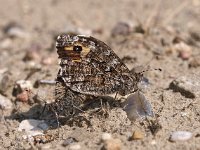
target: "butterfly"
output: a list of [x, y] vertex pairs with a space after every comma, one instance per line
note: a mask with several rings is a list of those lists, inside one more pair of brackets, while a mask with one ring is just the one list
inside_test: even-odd
[[72, 114], [75, 106], [78, 109], [82, 102], [89, 97], [94, 96], [105, 96], [111, 94], [117, 93], [123, 96], [131, 93], [137, 89], [137, 84], [140, 80], [143, 74], [137, 73], [132, 73], [127, 67], [109, 46], [103, 42], [91, 36], [62, 34], [57, 37], [56, 45], [58, 56], [60, 60], [60, 68], [57, 75], [56, 82], [56, 91], [55, 89], [56, 100], [52, 107], [53, 111], [60, 113], [64, 111], [67, 112], [64, 114]]

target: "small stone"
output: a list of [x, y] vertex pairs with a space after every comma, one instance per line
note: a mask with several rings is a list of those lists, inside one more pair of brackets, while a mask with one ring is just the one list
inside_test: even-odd
[[41, 131], [46, 130], [48, 129], [48, 125], [46, 124], [44, 120], [26, 119], [28, 120], [23, 120], [20, 124], [18, 130], [19, 131], [25, 130], [26, 131], [35, 130], [39, 130]]
[[4, 31], [8, 36], [12, 38], [16, 37], [23, 38], [28, 38], [30, 36], [21, 26], [16, 23], [12, 23], [14, 22], [10, 23], [4, 28]]
[[2, 69], [2, 73], [0, 69], [0, 93], [5, 93], [9, 86], [10, 82], [10, 78], [9, 73], [8, 74], [6, 70], [4, 73]]
[[44, 120], [26, 119], [28, 120], [23, 120], [20, 124], [18, 128], [18, 131], [25, 131], [26, 134], [24, 135], [24, 139], [28, 139], [26, 138], [33, 140], [34, 140], [33, 137], [37, 135], [43, 135], [43, 132], [48, 129], [49, 126], [46, 124]]
[[65, 140], [64, 141], [62, 144], [64, 147], [76, 142], [78, 142], [78, 140], [76, 140], [76, 139], [72, 137], [69, 137]]
[[183, 59], [184, 60], [188, 60], [191, 56], [191, 51], [180, 51], [179, 53], [179, 57]]
[[187, 131], [176, 131], [172, 133], [169, 139], [169, 141], [173, 142], [180, 141], [186, 141], [192, 138], [192, 133]]
[[126, 101], [122, 103], [124, 107], [123, 108], [126, 113], [127, 113], [127, 117], [132, 121], [135, 121], [137, 119], [142, 119], [148, 116], [153, 117], [154, 115], [151, 105], [146, 99], [144, 95], [139, 91], [136, 92], [128, 96]]
[[56, 60], [51, 57], [46, 57], [48, 58], [43, 58], [42, 60], [42, 64], [47, 65], [52, 65], [55, 61]]
[[101, 138], [102, 140], [103, 141], [104, 141], [112, 139], [112, 135], [109, 133], [103, 133]]
[[17, 95], [16, 99], [19, 101], [26, 103], [28, 102], [29, 98], [30, 92], [26, 90], [23, 91]]
[[77, 150], [81, 149], [81, 146], [78, 144], [73, 144], [69, 146], [69, 150]]
[[154, 140], [152, 140], [151, 143], [151, 145], [156, 145], [158, 143]]
[[44, 84], [55, 85], [56, 83], [56, 81], [54, 80], [38, 80], [39, 83], [37, 84]]
[[121, 150], [121, 143], [120, 139], [109, 139], [111, 140], [107, 140], [105, 141], [102, 149], [105, 150]]
[[19, 93], [20, 93], [26, 90], [30, 90], [33, 89], [33, 85], [32, 85], [31, 81], [27, 80], [18, 80], [16, 83], [15, 88], [18, 94]]
[[37, 63], [34, 61], [29, 61], [25, 64], [27, 65], [25, 69], [30, 70], [39, 70], [37, 71], [41, 70], [42, 67], [41, 64]]
[[124, 22], [121, 22], [117, 23], [113, 29], [112, 28], [111, 35], [114, 37], [120, 35], [127, 35], [131, 32], [131, 28], [129, 24]]
[[179, 52], [179, 57], [183, 59], [183, 60], [187, 60], [191, 57], [192, 53], [192, 50], [190, 46], [183, 42], [182, 42], [175, 44], [173, 48], [175, 50]]
[[140, 140], [144, 138], [144, 133], [142, 131], [136, 130], [136, 132], [135, 130], [130, 138], [130, 140]]
[[181, 117], [189, 116], [188, 115], [188, 113], [186, 112], [181, 112], [180, 115], [181, 113]]
[[0, 94], [0, 108], [2, 109], [9, 110], [7, 109], [12, 109], [13, 107], [13, 105], [11, 101], [9, 101], [11, 100], [5, 97]]
[[200, 86], [200, 76], [195, 74], [190, 74], [186, 76], [181, 76], [176, 79], [170, 83], [169, 88], [173, 90], [175, 92], [179, 92], [184, 96], [188, 98], [193, 98], [200, 97], [200, 90], [199, 92]]
[[22, 102], [28, 102], [31, 91], [33, 88], [33, 87], [32, 83], [28, 80], [18, 80], [15, 85], [13, 91], [13, 96], [15, 96], [18, 98], [16, 99]]

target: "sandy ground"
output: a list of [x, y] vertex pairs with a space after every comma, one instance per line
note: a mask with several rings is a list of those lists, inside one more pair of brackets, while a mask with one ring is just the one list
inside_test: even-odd
[[[97, 1], [87, 0], [83, 1], [79, 0], [72, 1], [68, 0], [45, 0], [41, 1], [37, 0], [10, 0], [6, 1], [0, 0], [0, 57], [1, 87], [1, 95], [9, 99], [13, 104], [12, 108], [2, 108], [0, 127], [0, 149], [101, 149], [105, 144], [101, 139], [104, 132], [110, 133], [117, 142], [113, 145], [120, 145], [121, 149], [200, 149], [200, 93], [198, 89], [200, 86], [200, 81], [198, 77], [200, 74], [200, 57], [199, 53], [200, 47], [200, 0], [185, 1], [181, 0], [171, 0], [165, 1], [153, 0], [149, 1], [123, 0], [95, 0]], [[18, 131], [19, 123], [25, 119], [39, 119], [39, 115], [44, 104], [42, 100], [35, 99], [33, 98], [37, 92], [44, 101], [53, 101], [53, 90], [54, 86], [45, 84], [39, 85], [36, 84], [38, 80], [55, 80], [59, 66], [55, 46], [55, 37], [61, 33], [68, 33], [70, 32], [81, 34], [89, 34], [107, 43], [126, 64], [131, 69], [138, 66], [151, 66], [151, 68], [161, 68], [163, 72], [155, 71], [147, 71], [144, 75], [148, 80], [147, 88], [143, 92], [145, 96], [151, 104], [155, 113], [154, 124], [157, 130], [155, 134], [151, 132], [147, 121], [141, 121], [131, 122], [127, 117], [125, 112], [119, 107], [115, 107], [109, 110], [109, 116], [105, 117], [93, 116], [90, 120], [90, 125], [82, 121], [62, 123], [57, 137], [58, 130], [55, 119], [51, 120], [55, 126], [46, 131], [52, 139], [44, 143], [36, 143], [28, 141], [23, 138], [23, 132]], [[22, 98], [17, 100], [14, 88], [18, 80], [29, 80], [34, 86], [29, 100]], [[180, 141], [170, 142], [169, 138], [173, 131], [188, 131], [192, 133], [192, 137], [186, 141]], [[135, 130], [143, 132], [144, 136], [141, 140], [128, 140]], [[75, 141], [64, 147], [62, 143], [71, 137]], [[124, 22], [126, 25], [113, 30], [119, 22]], [[2, 81], [2, 74], [7, 74], [8, 78]], [[49, 121], [44, 115], [42, 116], [45, 120]], [[120, 30], [124, 34], [118, 34]], [[182, 76], [185, 80], [184, 81], [180, 79]]]

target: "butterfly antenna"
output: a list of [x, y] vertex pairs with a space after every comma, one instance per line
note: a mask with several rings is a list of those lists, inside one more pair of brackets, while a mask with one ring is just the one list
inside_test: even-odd
[[142, 74], [146, 72], [151, 71], [157, 70], [158, 71], [162, 71], [162, 69], [160, 68], [150, 68], [145, 70], [144, 70], [140, 72], [138, 72], [138, 74]]

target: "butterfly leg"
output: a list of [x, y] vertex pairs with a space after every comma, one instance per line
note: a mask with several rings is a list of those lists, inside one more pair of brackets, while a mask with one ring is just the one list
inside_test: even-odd
[[41, 118], [45, 111], [47, 107], [47, 104], [45, 100], [45, 104], [42, 111], [39, 115], [39, 118]]
[[99, 99], [100, 103], [100, 108], [96, 111], [97, 115], [100, 115], [106, 118], [107, 116], [108, 118], [110, 107], [109, 103], [104, 99], [102, 98]]

